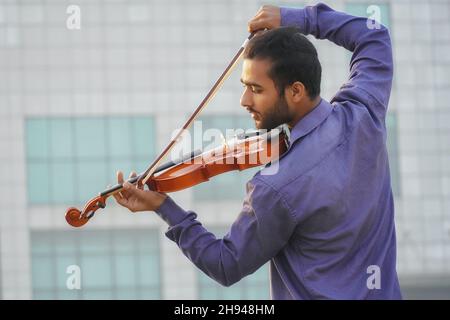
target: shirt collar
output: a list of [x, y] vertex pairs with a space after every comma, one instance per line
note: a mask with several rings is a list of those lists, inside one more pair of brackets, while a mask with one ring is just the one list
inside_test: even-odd
[[297, 124], [292, 128], [290, 136], [290, 143], [291, 145], [297, 140], [308, 134], [318, 126], [328, 117], [332, 110], [332, 105], [323, 99], [321, 99], [317, 106], [305, 116], [297, 122]]

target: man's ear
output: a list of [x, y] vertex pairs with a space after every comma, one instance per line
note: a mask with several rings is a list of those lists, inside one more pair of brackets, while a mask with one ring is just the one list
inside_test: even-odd
[[287, 95], [288, 99], [292, 101], [293, 103], [297, 103], [299, 102], [305, 97], [306, 93], [306, 89], [302, 82], [297, 81], [292, 84], [286, 88], [286, 92], [284, 93]]

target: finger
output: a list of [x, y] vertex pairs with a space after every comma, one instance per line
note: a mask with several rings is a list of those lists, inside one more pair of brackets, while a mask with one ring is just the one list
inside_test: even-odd
[[[140, 181], [136, 184], [135, 185], [136, 188], [142, 190], [144, 189], [144, 184], [143, 186], [142, 180]], [[133, 178], [137, 176], [137, 173], [133, 171], [130, 174], [130, 178]]]
[[118, 203], [123, 206], [128, 208], [128, 204], [129, 200], [128, 197], [124, 197], [123, 192], [119, 191], [112, 194], [117, 203]]
[[118, 203], [121, 198], [122, 198], [120, 194], [118, 193], [114, 193], [113, 196]]
[[259, 29], [255, 29], [255, 25], [257, 26], [264, 17], [265, 13], [264, 7], [260, 7], [259, 9], [253, 18], [248, 21], [248, 30], [250, 33], [255, 31]]
[[145, 191], [132, 184], [128, 182], [123, 183], [123, 187], [128, 197], [132, 197], [136, 199], [141, 200], [145, 197]]
[[[130, 181], [131, 179], [136, 177], [137, 175], [138, 174], [134, 171], [131, 171], [127, 180], [127, 182], [128, 182], [132, 183]], [[133, 183], [132, 185], [133, 185], [137, 186]], [[123, 186], [123, 183], [122, 184]]]
[[[138, 174], [134, 171], [131, 171], [129, 177], [128, 181], [129, 180], [131, 180], [131, 179], [136, 177], [137, 175]], [[135, 185], [135, 186], [140, 188], [141, 189], [139, 185], [142, 185], [140, 184], [138, 185]]]
[[[124, 180], [123, 176], [123, 172], [119, 171], [117, 171], [117, 177], [118, 183], [122, 185], [123, 187]], [[120, 198], [128, 199], [129, 197], [128, 193], [122, 189], [122, 190], [117, 193]]]
[[117, 174], [117, 180], [119, 184], [123, 184], [124, 180], [123, 177], [123, 173], [121, 171], [117, 171], [116, 176]]
[[257, 18], [259, 19], [254, 19], [249, 22], [248, 25], [248, 29], [249, 33], [250, 33], [265, 29], [267, 24], [265, 19], [263, 19]]
[[129, 200], [125, 198], [115, 197], [117, 202], [121, 205], [129, 209], [130, 209], [130, 202]]
[[129, 197], [128, 194], [122, 191], [119, 191], [118, 193], [119, 197], [123, 199], [127, 199], [127, 201]]

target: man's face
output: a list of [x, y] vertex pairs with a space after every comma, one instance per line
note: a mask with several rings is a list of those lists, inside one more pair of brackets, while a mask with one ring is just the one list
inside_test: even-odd
[[270, 130], [282, 124], [291, 122], [293, 118], [283, 94], [281, 98], [278, 92], [273, 81], [268, 75], [272, 63], [268, 60], [245, 59], [243, 63], [243, 68], [241, 77], [241, 81], [244, 86], [244, 91], [241, 97], [241, 105], [247, 109], [250, 113], [255, 122], [256, 129], [265, 129]]

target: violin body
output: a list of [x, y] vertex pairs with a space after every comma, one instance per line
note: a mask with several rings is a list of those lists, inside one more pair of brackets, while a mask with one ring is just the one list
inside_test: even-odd
[[247, 169], [263, 165], [277, 159], [287, 150], [286, 135], [284, 131], [278, 133], [270, 132], [258, 136], [258, 132], [254, 132], [251, 136], [247, 136], [243, 139], [236, 138], [232, 141], [214, 149], [192, 158], [188, 161], [178, 164], [158, 175], [156, 175], [147, 181], [146, 184], [150, 190], [164, 193], [177, 191], [192, 187], [200, 183], [208, 181], [213, 177], [231, 171], [237, 170], [241, 171]]
[[[230, 171], [239, 170], [239, 171], [267, 164], [273, 161], [277, 161], [288, 149], [287, 137], [284, 130], [276, 129], [262, 134], [258, 130], [247, 135], [238, 137], [214, 149], [201, 153], [192, 153], [190, 157], [184, 158], [179, 161], [173, 161], [161, 166], [155, 170], [155, 174], [149, 179], [145, 183], [149, 189], [157, 192], [168, 193], [186, 189], [207, 181], [216, 176]], [[107, 198], [122, 189], [122, 185], [119, 184], [101, 193], [87, 203], [82, 211], [72, 207], [66, 211], [66, 220], [71, 226], [79, 227], [87, 223], [99, 208], [105, 208]], [[130, 179], [129, 183], [139, 183], [140, 179], [144, 174], [137, 177]]]

